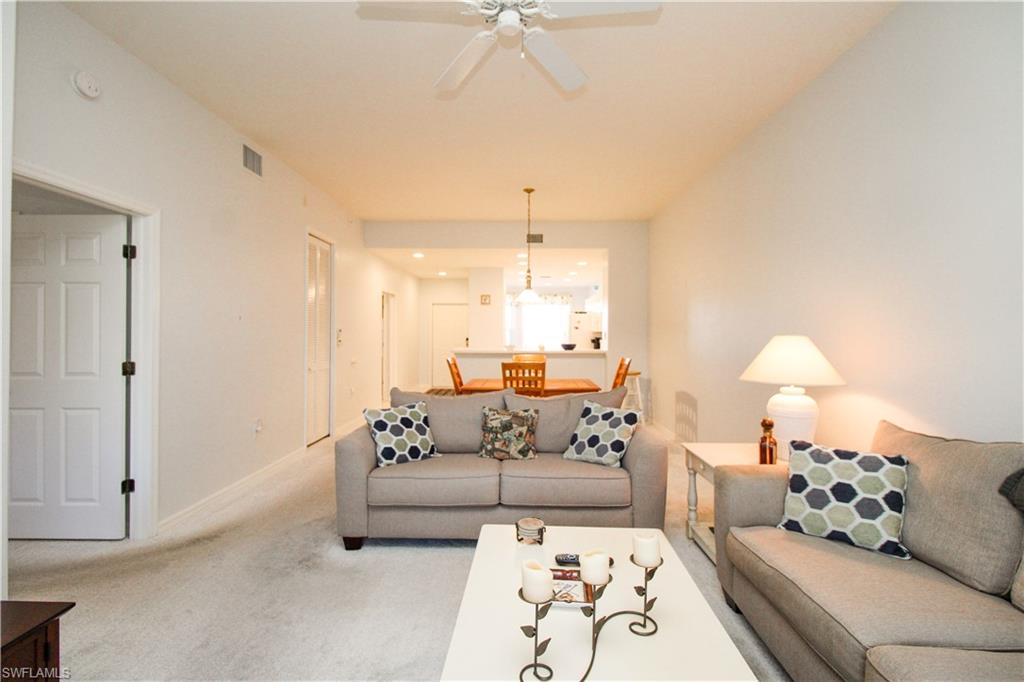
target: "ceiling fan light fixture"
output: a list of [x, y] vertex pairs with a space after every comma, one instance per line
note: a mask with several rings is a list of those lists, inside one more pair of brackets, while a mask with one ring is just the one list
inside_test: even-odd
[[515, 9], [508, 8], [500, 12], [497, 19], [497, 29], [498, 33], [504, 36], [511, 36], [518, 35], [522, 29], [522, 21], [520, 13]]

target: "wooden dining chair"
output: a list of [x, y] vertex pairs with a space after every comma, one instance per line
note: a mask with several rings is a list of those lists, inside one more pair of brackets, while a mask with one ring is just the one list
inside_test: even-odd
[[544, 396], [546, 367], [546, 363], [534, 362], [508, 362], [501, 364], [503, 388], [515, 388], [515, 394], [540, 397]]
[[451, 375], [454, 390], [456, 395], [461, 395], [463, 391], [463, 381], [459, 367], [456, 358], [453, 356], [445, 358]]
[[625, 385], [626, 380], [631, 362], [631, 358], [621, 357], [620, 358], [618, 365], [612, 384], [611, 388], [614, 389]]
[[523, 363], [546, 363], [546, 356], [540, 353], [534, 354], [524, 353], [526, 354], [513, 354], [512, 358], [512, 362]]

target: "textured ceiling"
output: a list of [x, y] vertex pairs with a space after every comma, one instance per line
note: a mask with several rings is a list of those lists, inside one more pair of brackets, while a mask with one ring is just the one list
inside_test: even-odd
[[557, 41], [591, 77], [588, 85], [570, 96], [560, 92], [530, 59], [521, 60], [516, 45], [501, 45], [455, 94], [438, 95], [431, 84], [479, 27], [459, 14], [459, 4], [435, 3], [381, 6], [351, 3], [69, 3], [72, 9], [205, 105], [326, 191], [361, 218], [383, 220], [497, 220], [522, 218], [521, 187], [530, 184], [544, 191], [536, 216], [546, 220], [646, 219], [861, 38], [890, 11], [891, 5], [868, 3], [668, 3], [657, 13], [627, 17], [576, 19], [549, 28]]

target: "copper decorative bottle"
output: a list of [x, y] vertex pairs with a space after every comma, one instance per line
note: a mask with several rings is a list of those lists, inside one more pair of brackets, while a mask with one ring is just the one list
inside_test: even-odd
[[777, 460], [778, 449], [777, 442], [772, 433], [774, 425], [774, 421], [766, 416], [761, 421], [761, 425], [763, 433], [759, 443], [759, 464], [775, 464]]

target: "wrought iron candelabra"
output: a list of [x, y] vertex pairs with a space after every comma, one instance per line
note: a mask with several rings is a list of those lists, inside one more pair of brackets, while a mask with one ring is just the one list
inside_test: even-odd
[[544, 663], [540, 663], [538, 659], [549, 647], [551, 637], [539, 642], [539, 622], [549, 613], [553, 600], [540, 603], [530, 602], [525, 598], [521, 588], [518, 594], [521, 599], [534, 606], [534, 625], [524, 625], [519, 628], [526, 637], [533, 639], [533, 662], [523, 667], [520, 672], [519, 677], [520, 682], [524, 682], [527, 671], [532, 671], [533, 677], [544, 682], [550, 680], [554, 674], [552, 668]]
[[[612, 579], [609, 575], [609, 582], [603, 585], [589, 585], [593, 596], [591, 604], [583, 606], [581, 610], [584, 616], [591, 620], [591, 641], [592, 649], [589, 663], [581, 678], [581, 682], [585, 681], [591, 673], [595, 660], [599, 636], [604, 626], [613, 618], [624, 615], [631, 615], [642, 619], [631, 622], [628, 627], [633, 634], [645, 637], [655, 635], [658, 630], [658, 624], [650, 613], [658, 597], [648, 598], [649, 585], [659, 568], [663, 563], [663, 558], [655, 567], [644, 567], [637, 564], [633, 555], [629, 558], [633, 564], [644, 569], [644, 584], [634, 586], [634, 590], [642, 602], [642, 611], [623, 610], [598, 618], [597, 611], [599, 602]], [[552, 669], [537, 659], [547, 650], [551, 638], [539, 642], [539, 621], [545, 617], [550, 609], [552, 601], [532, 605], [536, 608], [534, 624], [521, 626], [521, 631], [529, 638], [534, 640], [534, 651], [533, 662], [525, 666], [520, 672], [519, 680], [523, 682], [527, 671], [532, 671], [534, 677], [543, 682], [550, 680], [553, 675]], [[526, 601], [520, 589], [519, 594], [520, 598]]]

